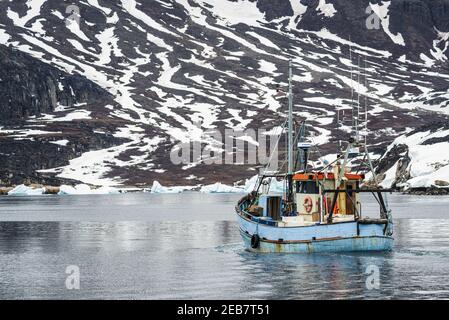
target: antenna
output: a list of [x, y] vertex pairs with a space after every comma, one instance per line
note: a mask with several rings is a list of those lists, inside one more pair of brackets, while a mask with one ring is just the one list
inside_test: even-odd
[[351, 100], [352, 118], [352, 127], [354, 127], [354, 112], [353, 108], [354, 104], [354, 95], [353, 80], [353, 76], [352, 57], [352, 48], [351, 35], [349, 38], [349, 47], [350, 65], [350, 70], [351, 82], [350, 80], [351, 86]]
[[292, 112], [293, 106], [292, 80], [292, 61], [290, 58], [289, 65], [289, 82], [288, 101], [289, 105], [288, 114], [288, 173], [289, 175], [293, 174], [293, 116]]
[[296, 209], [294, 197], [293, 192], [293, 173], [294, 169], [293, 156], [293, 103], [292, 80], [293, 76], [292, 65], [292, 58], [289, 61], [289, 92], [288, 96], [289, 100], [288, 121], [288, 171], [287, 175], [288, 179], [287, 202], [285, 210], [287, 212], [296, 214]]
[[360, 109], [360, 79], [361, 75], [360, 66], [360, 55], [358, 58], [357, 82], [358, 80], [357, 93], [357, 110], [356, 115], [357, 115], [355, 123], [355, 138], [358, 143], [359, 139], [359, 129]]
[[366, 156], [370, 170], [373, 176], [374, 183], [378, 186], [378, 180], [375, 171], [369, 152], [367, 145], [368, 125], [368, 117], [367, 106], [368, 102], [367, 98], [368, 90], [367, 69], [367, 60], [365, 56], [364, 67], [364, 79], [365, 87], [367, 88], [367, 92], [365, 94], [365, 136], [364, 147]]
[[337, 107], [337, 129], [339, 129], [340, 125], [340, 111]]

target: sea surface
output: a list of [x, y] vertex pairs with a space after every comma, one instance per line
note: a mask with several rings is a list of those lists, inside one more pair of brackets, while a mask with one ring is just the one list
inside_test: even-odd
[[[173, 194], [128, 193], [119, 195], [0, 197], [0, 299], [426, 299], [449, 298], [449, 196], [415, 196], [395, 194], [389, 196], [389, 203], [395, 218], [395, 243], [393, 251], [385, 253], [295, 254], [255, 254], [245, 251], [242, 245], [233, 206], [241, 195], [185, 193]], [[74, 267], [79, 269], [79, 289], [67, 289], [67, 277], [73, 276]], [[369, 198], [362, 214], [374, 217], [375, 200]], [[379, 281], [373, 280], [378, 270]], [[69, 281], [69, 287], [76, 283]]]

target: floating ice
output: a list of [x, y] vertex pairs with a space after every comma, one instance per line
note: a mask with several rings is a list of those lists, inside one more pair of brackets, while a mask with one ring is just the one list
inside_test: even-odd
[[200, 192], [203, 193], [243, 193], [246, 191], [242, 188], [229, 186], [218, 182], [217, 183], [210, 185], [208, 185], [201, 187]]
[[[269, 190], [270, 193], [283, 193], [285, 189], [283, 181], [279, 181], [274, 178], [269, 179], [271, 180], [267, 179], [264, 181], [270, 181]], [[248, 193], [252, 192], [257, 187], [258, 179], [258, 175], [256, 175], [248, 179], [247, 178], [244, 188], [245, 192]]]
[[103, 194], [119, 194], [120, 192], [119, 190], [113, 187], [105, 186], [103, 186], [97, 189], [91, 189], [91, 187], [85, 184], [80, 184], [73, 187], [74, 186], [65, 185], [61, 185], [58, 195], [83, 195], [94, 194], [98, 195]]
[[195, 187], [187, 186], [167, 187], [162, 186], [158, 181], [154, 181], [150, 192], [153, 193], [181, 193], [184, 191], [193, 189]]
[[34, 188], [26, 186], [22, 184], [23, 185], [16, 186], [15, 188], [8, 192], [8, 195], [11, 196], [32, 196], [41, 195], [45, 193], [45, 188]]
[[119, 190], [113, 187], [107, 186], [103, 186], [99, 188], [94, 190], [94, 193], [97, 194], [119, 194], [120, 192]]

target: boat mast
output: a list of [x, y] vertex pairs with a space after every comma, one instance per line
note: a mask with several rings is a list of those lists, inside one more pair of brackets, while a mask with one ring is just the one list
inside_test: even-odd
[[360, 55], [358, 58], [358, 68], [357, 72], [358, 72], [357, 78], [358, 84], [357, 91], [358, 89], [357, 96], [357, 108], [356, 112], [355, 129], [355, 139], [357, 143], [360, 141], [359, 131], [360, 111], [360, 86], [361, 74], [360, 59]]
[[289, 214], [296, 215], [296, 209], [294, 200], [293, 189], [293, 178], [294, 168], [293, 153], [294, 149], [293, 126], [293, 103], [292, 80], [293, 76], [292, 65], [292, 58], [289, 61], [289, 79], [288, 102], [289, 106], [288, 115], [288, 161], [287, 184], [287, 196], [286, 213]]
[[[367, 105], [368, 101], [367, 96], [368, 92], [367, 92], [364, 97], [365, 113], [365, 129], [364, 127], [365, 137], [364, 136], [365, 147], [367, 144], [368, 126], [368, 112]], [[364, 85], [367, 91], [368, 91], [367, 72], [367, 60], [365, 56], [364, 65]]]
[[351, 35], [349, 38], [349, 49], [350, 69], [350, 75], [351, 79], [350, 83], [351, 87], [351, 119], [352, 131], [354, 127], [355, 118], [354, 120], [355, 115], [354, 110], [354, 94], [353, 77], [352, 52], [352, 48]]
[[289, 82], [288, 101], [289, 105], [288, 116], [288, 175], [292, 175], [293, 173], [293, 104], [292, 81], [292, 61], [290, 58], [289, 63]]

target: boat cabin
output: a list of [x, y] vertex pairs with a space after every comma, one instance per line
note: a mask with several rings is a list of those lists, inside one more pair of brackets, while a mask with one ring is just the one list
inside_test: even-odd
[[290, 214], [285, 207], [285, 199], [283, 194], [270, 193], [262, 192], [257, 199], [257, 203], [249, 208], [249, 212], [258, 216], [265, 221], [272, 221], [291, 226], [308, 225], [319, 223], [327, 223], [330, 212], [332, 211], [332, 220], [335, 222], [354, 221], [361, 218], [361, 207], [360, 196], [358, 192], [352, 192], [351, 190], [360, 190], [360, 186], [365, 176], [360, 174], [347, 173], [343, 173], [338, 189], [339, 169], [338, 167], [331, 172], [324, 173], [320, 172], [297, 173], [293, 175], [293, 192], [296, 209]]
[[[305, 222], [324, 222], [326, 217], [333, 209], [333, 215], [336, 219], [345, 220], [354, 220], [358, 217], [361, 210], [361, 205], [359, 197], [359, 193], [350, 191], [359, 189], [364, 176], [357, 174], [345, 173], [338, 189], [347, 191], [343, 192], [329, 192], [323, 193], [324, 190], [336, 190], [338, 175], [332, 171], [331, 173], [307, 173], [295, 174], [293, 178], [295, 189], [295, 200], [297, 207], [297, 212], [298, 216], [303, 218]], [[336, 194], [335, 204], [333, 203]]]

